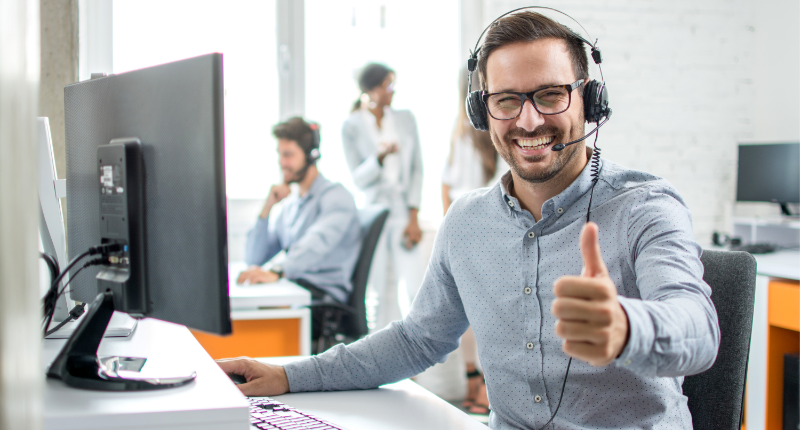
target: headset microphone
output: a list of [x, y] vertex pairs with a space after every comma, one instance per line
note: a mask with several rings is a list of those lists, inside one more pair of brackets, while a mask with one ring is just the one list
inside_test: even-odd
[[593, 134], [608, 121], [613, 111], [609, 108], [606, 115], [604, 120], [597, 125], [594, 129], [581, 138], [567, 143], [561, 143], [553, 146], [551, 150], [557, 152], [563, 150], [567, 146], [580, 142], [586, 139]]

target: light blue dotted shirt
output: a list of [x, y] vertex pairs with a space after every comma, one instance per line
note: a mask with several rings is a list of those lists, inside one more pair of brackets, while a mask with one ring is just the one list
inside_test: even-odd
[[[323, 354], [285, 366], [292, 391], [342, 390], [374, 387], [415, 375], [434, 364], [445, 360], [469, 325], [474, 328], [491, 404], [490, 428], [497, 429], [537, 429], [548, 421], [557, 405], [568, 360], [554, 331], [555, 318], [551, 313], [554, 281], [564, 275], [580, 275], [583, 265], [578, 238], [585, 221], [591, 185], [590, 165], [565, 191], [544, 203], [539, 223], [508, 193], [509, 173], [495, 187], [476, 190], [458, 199], [449, 210], [438, 233], [426, 276], [407, 318], [348, 346], [339, 345]], [[682, 199], [667, 181], [646, 173], [630, 170], [604, 160], [592, 203], [591, 219], [599, 225], [599, 239], [603, 258], [618, 289], [620, 302], [630, 319], [630, 339], [619, 357], [611, 365], [597, 368], [578, 360], [573, 360], [560, 409], [549, 429], [687, 429], [693, 427], [686, 397], [682, 393], [683, 376], [702, 372], [714, 364], [720, 336], [710, 288], [702, 279], [701, 249], [693, 238], [690, 214]]]

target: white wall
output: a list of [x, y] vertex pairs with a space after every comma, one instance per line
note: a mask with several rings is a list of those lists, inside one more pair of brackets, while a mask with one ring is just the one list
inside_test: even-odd
[[[739, 142], [760, 139], [798, 140], [800, 111], [798, 84], [800, 56], [798, 33], [798, 2], [794, 0], [708, 0], [704, 1], [678, 0], [668, 2], [571, 0], [551, 2], [548, 6], [556, 7], [576, 18], [598, 41], [604, 57], [603, 66], [614, 116], [602, 130], [598, 145], [603, 151], [603, 157], [629, 167], [660, 175], [674, 184], [685, 199], [693, 215], [695, 236], [701, 244], [709, 243], [713, 230], [731, 231], [735, 197], [737, 148]], [[529, 2], [482, 0], [484, 23], [513, 8], [524, 6]], [[574, 28], [564, 17], [559, 21]], [[596, 78], [596, 68], [589, 72]]]

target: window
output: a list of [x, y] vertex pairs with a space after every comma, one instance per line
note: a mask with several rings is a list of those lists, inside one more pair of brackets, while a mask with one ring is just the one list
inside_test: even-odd
[[[341, 140], [341, 127], [360, 94], [356, 80], [358, 70], [368, 62], [382, 62], [396, 71], [395, 95], [392, 106], [397, 109], [410, 109], [417, 119], [423, 155], [424, 174], [423, 197], [420, 217], [437, 225], [442, 217], [441, 194], [441, 174], [449, 148], [451, 134], [460, 103], [458, 99], [459, 41], [459, 8], [457, 0], [439, 1], [404, 0], [364, 1], [356, 0], [305, 0], [305, 32], [306, 116], [322, 124], [322, 136], [320, 169], [329, 179], [342, 183], [352, 191], [359, 203], [363, 200], [360, 191], [354, 186], [344, 158]], [[439, 103], [434, 105], [424, 102], [429, 94], [440, 94]]]
[[276, 0], [242, 0], [214, 1], [178, 0], [165, 1], [149, 0], [115, 0], [113, 4], [113, 71], [118, 73], [215, 52], [223, 53], [225, 95], [226, 187], [229, 198], [262, 198], [267, 195], [270, 185], [280, 180], [274, 141], [271, 136], [271, 126], [278, 122], [278, 83], [276, 61]]

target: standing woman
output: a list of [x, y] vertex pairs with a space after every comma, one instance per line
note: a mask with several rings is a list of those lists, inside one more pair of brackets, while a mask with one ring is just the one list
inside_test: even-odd
[[362, 94], [342, 128], [344, 152], [355, 183], [365, 194], [367, 203], [384, 205], [389, 208], [390, 214], [379, 240], [370, 272], [370, 283], [377, 293], [379, 300], [376, 329], [381, 329], [391, 322], [402, 318], [399, 305], [398, 284], [403, 281], [411, 301], [419, 288], [423, 272], [417, 246], [422, 235], [417, 218], [421, 197], [422, 179], [422, 158], [416, 122], [410, 110], [393, 110], [391, 106], [394, 90], [395, 72], [384, 65], [372, 63], [363, 68], [357, 80]]
[[[460, 73], [460, 85], [459, 114], [451, 138], [450, 150], [442, 177], [442, 197], [445, 214], [453, 201], [466, 192], [479, 188], [490, 186], [497, 182], [510, 168], [498, 154], [488, 132], [476, 130], [470, 123], [466, 111], [464, 102], [467, 97], [468, 71], [465, 66]], [[474, 85], [480, 89], [479, 82]], [[476, 75], [472, 79], [479, 79]]]

